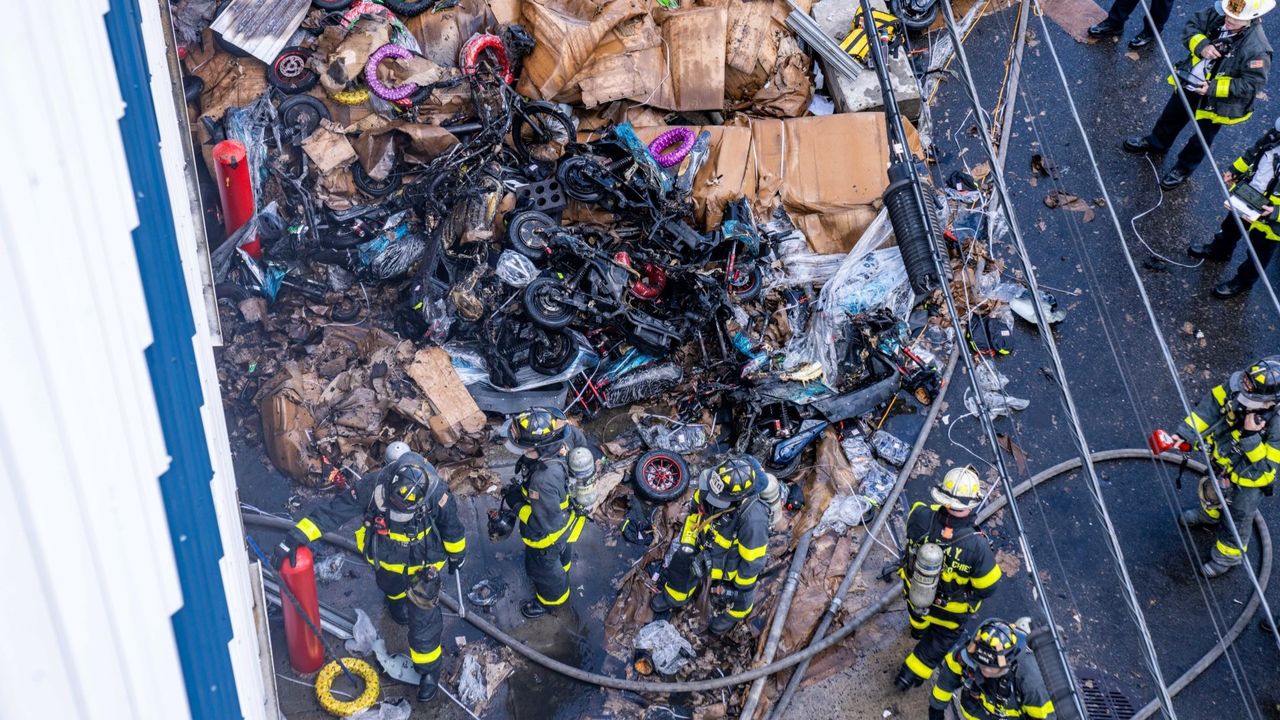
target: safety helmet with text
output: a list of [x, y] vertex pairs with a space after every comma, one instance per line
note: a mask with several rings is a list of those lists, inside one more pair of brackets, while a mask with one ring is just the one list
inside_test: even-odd
[[979, 666], [999, 670], [1008, 670], [1012, 664], [1013, 659], [1019, 651], [1019, 633], [1009, 624], [1000, 620], [988, 620], [981, 624], [967, 646], [966, 651], [970, 659]]
[[978, 505], [982, 497], [982, 490], [980, 480], [972, 466], [964, 466], [951, 469], [946, 473], [941, 481], [931, 489], [931, 495], [935, 502], [950, 510], [961, 512], [972, 509]]
[[751, 461], [741, 456], [730, 456], [717, 466], [703, 473], [700, 484], [704, 501], [717, 508], [726, 509], [750, 495], [758, 480], [756, 469]]

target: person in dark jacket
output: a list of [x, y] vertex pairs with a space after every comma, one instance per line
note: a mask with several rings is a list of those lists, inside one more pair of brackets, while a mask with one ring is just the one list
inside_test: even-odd
[[[911, 634], [917, 641], [916, 648], [905, 658], [894, 683], [901, 690], [906, 691], [927, 681], [948, 650], [959, 638], [970, 618], [979, 611], [983, 600], [994, 593], [1002, 573], [987, 538], [975, 524], [972, 514], [983, 496], [979, 479], [973, 468], [965, 466], [951, 469], [931, 491], [935, 504], [915, 503], [907, 515], [906, 551], [899, 570], [908, 607]], [[930, 543], [941, 547], [943, 559], [932, 604], [916, 608], [912, 603], [912, 580], [916, 570], [915, 563], [921, 546]]]
[[1280, 397], [1280, 359], [1269, 357], [1233, 374], [1226, 384], [1214, 387], [1185, 420], [1183, 432], [1173, 437], [1176, 443], [1186, 442], [1193, 446], [1204, 444], [1216, 467], [1215, 472], [1237, 533], [1224, 523], [1220, 504], [1207, 476], [1201, 480], [1198, 506], [1184, 509], [1180, 521], [1188, 527], [1208, 527], [1216, 530], [1216, 542], [1201, 570], [1206, 577], [1213, 578], [1224, 574], [1243, 562], [1246, 549], [1235, 541], [1236, 533], [1245, 544], [1251, 535], [1253, 517], [1264, 495], [1270, 495], [1280, 463], [1280, 432], [1275, 417]]
[[[1256, 96], [1266, 87], [1272, 55], [1260, 18], [1275, 7], [1276, 0], [1224, 0], [1219, 4], [1196, 13], [1185, 25], [1184, 40], [1191, 53], [1176, 64], [1177, 74], [1166, 79], [1170, 85], [1181, 84], [1194, 113], [1194, 121], [1210, 146], [1222, 126], [1244, 122], [1251, 116]], [[1126, 152], [1163, 154], [1169, 151], [1183, 128], [1191, 121], [1176, 87], [1149, 135], [1127, 138], [1122, 145]], [[1159, 178], [1162, 189], [1173, 189], [1183, 184], [1205, 157], [1207, 148], [1194, 135], [1187, 142], [1170, 168]]]
[[[1149, 4], [1151, 19], [1156, 24], [1153, 29], [1144, 12], [1139, 14], [1143, 17], [1143, 29], [1129, 41], [1129, 48], [1136, 50], [1142, 48], [1153, 42], [1156, 36], [1161, 33], [1171, 13], [1174, 0], [1152, 0]], [[1120, 35], [1128, 18], [1138, 6], [1140, 0], [1114, 0], [1106, 18], [1088, 29], [1088, 33], [1091, 37], [1100, 38]]]
[[447, 561], [450, 573], [456, 573], [464, 563], [466, 546], [465, 529], [458, 517], [456, 500], [431, 463], [399, 441], [388, 448], [389, 463], [380, 471], [370, 473], [297, 522], [277, 548], [275, 563], [292, 562], [295, 549], [318, 539], [325, 533], [337, 531], [346, 521], [361, 515], [364, 521], [355, 531], [355, 543], [375, 570], [375, 581], [385, 596], [390, 616], [396, 623], [409, 626], [410, 657], [421, 677], [417, 698], [425, 703], [437, 694], [441, 655], [442, 614], [437, 600], [440, 589], [440, 573]]
[[1024, 717], [1036, 720], [1049, 720], [1056, 717], [1056, 710], [1032, 651], [1028, 646], [1026, 634], [1021, 628], [999, 620], [989, 620], [982, 623], [970, 639], [959, 642], [946, 654], [933, 689], [928, 714], [929, 720], [946, 720], [945, 710], [958, 692], [962, 716], [968, 720], [997, 720], [1004, 718]]
[[[1224, 172], [1224, 179], [1237, 199], [1246, 196], [1238, 190], [1247, 190], [1249, 198], [1260, 198], [1262, 203], [1259, 208], [1238, 199], [1233, 201], [1247, 230], [1248, 240], [1263, 267], [1268, 264], [1280, 239], [1280, 117], [1273, 127], [1232, 163], [1232, 167]], [[1190, 257], [1218, 262], [1229, 260], [1242, 235], [1234, 215], [1228, 211], [1219, 230], [1208, 243], [1192, 243], [1186, 251]], [[1260, 276], [1251, 258], [1246, 256], [1230, 275], [1213, 288], [1213, 297], [1229, 298], [1249, 290]]]
[[757, 582], [766, 562], [771, 515], [768, 505], [759, 496], [767, 484], [766, 472], [753, 456], [729, 456], [715, 467], [702, 473], [682, 527], [680, 542], [663, 572], [660, 592], [649, 602], [656, 619], [667, 619], [674, 609], [686, 606], [704, 578], [708, 583], [712, 606], [716, 608], [707, 629], [716, 636], [725, 634], [752, 613]]
[[509, 450], [519, 454], [514, 481], [506, 490], [507, 504], [515, 508], [525, 552], [525, 567], [534, 589], [534, 597], [522, 603], [521, 612], [527, 618], [540, 617], [565, 604], [570, 596], [569, 574], [573, 557], [572, 545], [578, 541], [587, 519], [570, 497], [568, 455], [574, 448], [585, 447], [597, 454], [592, 444], [579, 429], [570, 425], [562, 412], [553, 408], [533, 408], [510, 418], [501, 430]]

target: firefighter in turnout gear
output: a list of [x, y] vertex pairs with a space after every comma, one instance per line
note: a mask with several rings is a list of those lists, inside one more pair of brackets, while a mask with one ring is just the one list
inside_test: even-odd
[[728, 456], [717, 466], [702, 473], [683, 524], [679, 543], [662, 575], [660, 592], [649, 602], [656, 619], [667, 619], [673, 609], [686, 606], [705, 578], [714, 612], [707, 631], [721, 636], [750, 615], [754, 605], [755, 588], [766, 561], [769, 528], [771, 517], [768, 504], [761, 500], [760, 494], [767, 484], [767, 476], [759, 461], [748, 455]]
[[[914, 649], [906, 658], [895, 680], [895, 686], [904, 691], [927, 681], [946, 653], [960, 637], [969, 619], [980, 609], [982, 600], [993, 594], [1002, 573], [987, 538], [975, 524], [971, 514], [982, 498], [982, 488], [976, 472], [969, 466], [951, 469], [930, 492], [936, 504], [915, 503], [907, 516], [906, 551], [899, 570], [907, 598], [912, 637], [918, 640]], [[936, 552], [941, 554], [939, 566], [935, 565], [932, 573], [924, 572], [920, 560], [925, 552]], [[919, 591], [912, 585], [926, 580], [937, 584], [932, 600], [919, 598]], [[929, 603], [917, 608], [916, 602]]]
[[1056, 717], [1054, 705], [1023, 630], [1000, 620], [988, 620], [981, 624], [971, 639], [958, 643], [946, 654], [930, 697], [929, 720], [944, 720], [946, 708], [958, 692], [962, 718], [966, 720], [997, 720], [1001, 718], [1023, 717], [1041, 720]]
[[[1256, 253], [1260, 263], [1265, 267], [1273, 255], [1280, 238], [1280, 133], [1280, 117], [1272, 127], [1224, 172], [1224, 181], [1229, 184], [1233, 194], [1243, 202], [1246, 197], [1254, 202], [1245, 205], [1259, 216], [1251, 222], [1250, 214], [1241, 209], [1241, 220], [1247, 229], [1249, 242]], [[1219, 230], [1208, 243], [1193, 243], [1187, 250], [1187, 254], [1194, 258], [1220, 262], [1228, 260], [1242, 236], [1234, 216], [1228, 212]], [[1213, 296], [1220, 298], [1228, 298], [1249, 290], [1259, 277], [1251, 258], [1246, 256], [1226, 280], [1214, 287]]]
[[[1276, 426], [1275, 415], [1280, 396], [1280, 356], [1272, 356], [1232, 375], [1227, 383], [1213, 388], [1184, 422], [1184, 434], [1172, 438], [1178, 443], [1185, 441], [1195, 446], [1202, 440], [1215, 466], [1215, 472], [1237, 533], [1246, 545], [1252, 530], [1252, 519], [1263, 495], [1271, 495], [1280, 459], [1280, 430]], [[1243, 562], [1247, 547], [1238, 547], [1228, 524], [1222, 523], [1223, 513], [1211, 485], [1212, 479], [1206, 476], [1200, 482], [1198, 506], [1184, 510], [1180, 519], [1187, 527], [1217, 527], [1217, 537], [1209, 559], [1202, 567], [1203, 574], [1210, 578], [1222, 575]]]
[[[1275, 8], [1276, 0], [1223, 0], [1191, 16], [1184, 28], [1183, 39], [1190, 53], [1175, 65], [1176, 73], [1166, 78], [1170, 86], [1181, 85], [1194, 112], [1194, 120], [1210, 146], [1222, 127], [1243, 122], [1251, 116], [1256, 96], [1266, 87], [1272, 54], [1260, 17]], [[1128, 138], [1123, 144], [1125, 152], [1160, 154], [1167, 153], [1190, 120], [1176, 87], [1149, 135]], [[1207, 150], [1193, 134], [1178, 155], [1175, 162], [1160, 179], [1161, 188], [1172, 189], [1182, 185], [1204, 158]]]
[[525, 568], [533, 586], [534, 596], [522, 604], [521, 612], [526, 617], [535, 619], [567, 603], [570, 593], [569, 573], [573, 557], [572, 545], [578, 541], [587, 519], [570, 496], [569, 484], [571, 473], [566, 459], [570, 451], [581, 446], [595, 451], [583, 432], [569, 424], [561, 411], [551, 408], [534, 408], [510, 417], [500, 431], [509, 450], [519, 455], [514, 480], [505, 492], [506, 504], [515, 509], [524, 546]]
[[355, 543], [375, 570], [375, 581], [385, 596], [390, 616], [397, 623], [408, 626], [410, 657], [421, 677], [417, 699], [431, 701], [437, 691], [441, 657], [442, 614], [438, 602], [441, 583], [440, 574], [447, 562], [450, 574], [457, 572], [464, 562], [466, 546], [465, 530], [457, 515], [457, 503], [433, 466], [418, 454], [400, 446], [388, 449], [388, 458], [400, 453], [382, 470], [368, 474], [296, 523], [276, 550], [277, 563], [300, 547], [336, 530], [353, 517], [363, 514], [363, 524], [355, 530]]

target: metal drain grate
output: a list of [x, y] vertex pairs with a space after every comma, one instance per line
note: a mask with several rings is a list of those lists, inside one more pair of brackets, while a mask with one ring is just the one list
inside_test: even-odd
[[1089, 720], [1131, 720], [1135, 715], [1137, 710], [1129, 692], [1116, 681], [1110, 678], [1091, 675], [1080, 675], [1079, 682], [1081, 697]]

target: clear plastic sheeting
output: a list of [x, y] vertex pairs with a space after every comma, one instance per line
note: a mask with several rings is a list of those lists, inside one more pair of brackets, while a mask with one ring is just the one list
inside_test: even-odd
[[860, 254], [855, 250], [846, 257], [833, 277], [822, 287], [817, 303], [818, 308], [806, 334], [793, 338], [786, 348], [788, 370], [813, 360], [821, 364], [826, 378], [833, 382], [839, 382], [837, 348], [844, 346], [838, 341], [851, 333], [850, 318], [854, 315], [884, 309], [890, 310], [896, 317], [907, 318], [914, 298], [900, 251], [895, 246]]
[[905, 463], [910, 453], [911, 448], [908, 444], [885, 430], [877, 430], [872, 436], [872, 445], [876, 455], [882, 460], [895, 467], [901, 468]]
[[507, 285], [518, 288], [522, 288], [528, 285], [538, 274], [539, 270], [530, 259], [510, 249], [502, 250], [495, 271], [499, 278]]
[[553, 376], [543, 375], [529, 368], [522, 368], [516, 374], [517, 386], [508, 388], [500, 388], [492, 385], [487, 364], [480, 353], [463, 345], [450, 343], [442, 346], [451, 355], [453, 367], [465, 386], [480, 383], [485, 383], [502, 392], [514, 393], [566, 382], [587, 369], [595, 367], [599, 361], [598, 355], [578, 342], [579, 352], [577, 358], [562, 372]]
[[244, 107], [227, 109], [224, 120], [226, 138], [236, 140], [242, 143], [246, 150], [256, 207], [261, 203], [260, 192], [268, 174], [266, 134], [269, 127], [275, 141], [279, 145], [278, 128], [279, 124], [275, 106], [271, 100], [272, 93], [266, 93]]
[[785, 288], [801, 286], [815, 286], [824, 284], [838, 272], [847, 255], [840, 253], [816, 253], [811, 250], [804, 235], [797, 230], [792, 230], [787, 237], [780, 241], [777, 250], [780, 267], [769, 275], [765, 282], [768, 288]]
[[850, 529], [862, 525], [867, 514], [872, 511], [873, 506], [869, 500], [859, 495], [844, 495], [833, 498], [814, 529], [814, 536], [820, 536], [829, 532], [839, 535], [846, 533]]
[[[1009, 378], [993, 368], [990, 363], [984, 362], [976, 367], [976, 377], [977, 383], [983, 394], [984, 401], [994, 417], [1009, 415], [1013, 411], [1020, 411], [1029, 407], [1029, 400], [1010, 396], [1005, 391]], [[978, 415], [977, 403], [971, 391], [966, 391], [964, 401], [969, 414]]]
[[464, 655], [463, 663], [458, 682], [459, 696], [463, 703], [471, 707], [477, 707], [488, 700], [487, 685], [483, 668], [478, 660], [472, 655]]
[[377, 630], [364, 610], [355, 608], [356, 620], [352, 629], [352, 637], [344, 642], [347, 651], [357, 655], [364, 656], [373, 652], [375, 644], [379, 638]]
[[862, 482], [876, 463], [871, 446], [861, 434], [851, 434], [841, 439], [840, 443], [842, 451], [849, 463], [852, 474], [856, 481]]
[[708, 429], [703, 424], [685, 423], [662, 415], [644, 414], [636, 418], [637, 430], [648, 448], [680, 453], [692, 453], [700, 451], [707, 446], [709, 437]]
[[881, 506], [889, 495], [896, 483], [896, 475], [877, 462], [875, 462], [863, 480], [862, 489], [862, 498], [868, 501], [872, 506], [877, 507]]
[[637, 632], [634, 644], [635, 649], [647, 651], [655, 669], [660, 675], [673, 675], [685, 666], [696, 655], [691, 645], [669, 621], [659, 620], [646, 625]]

